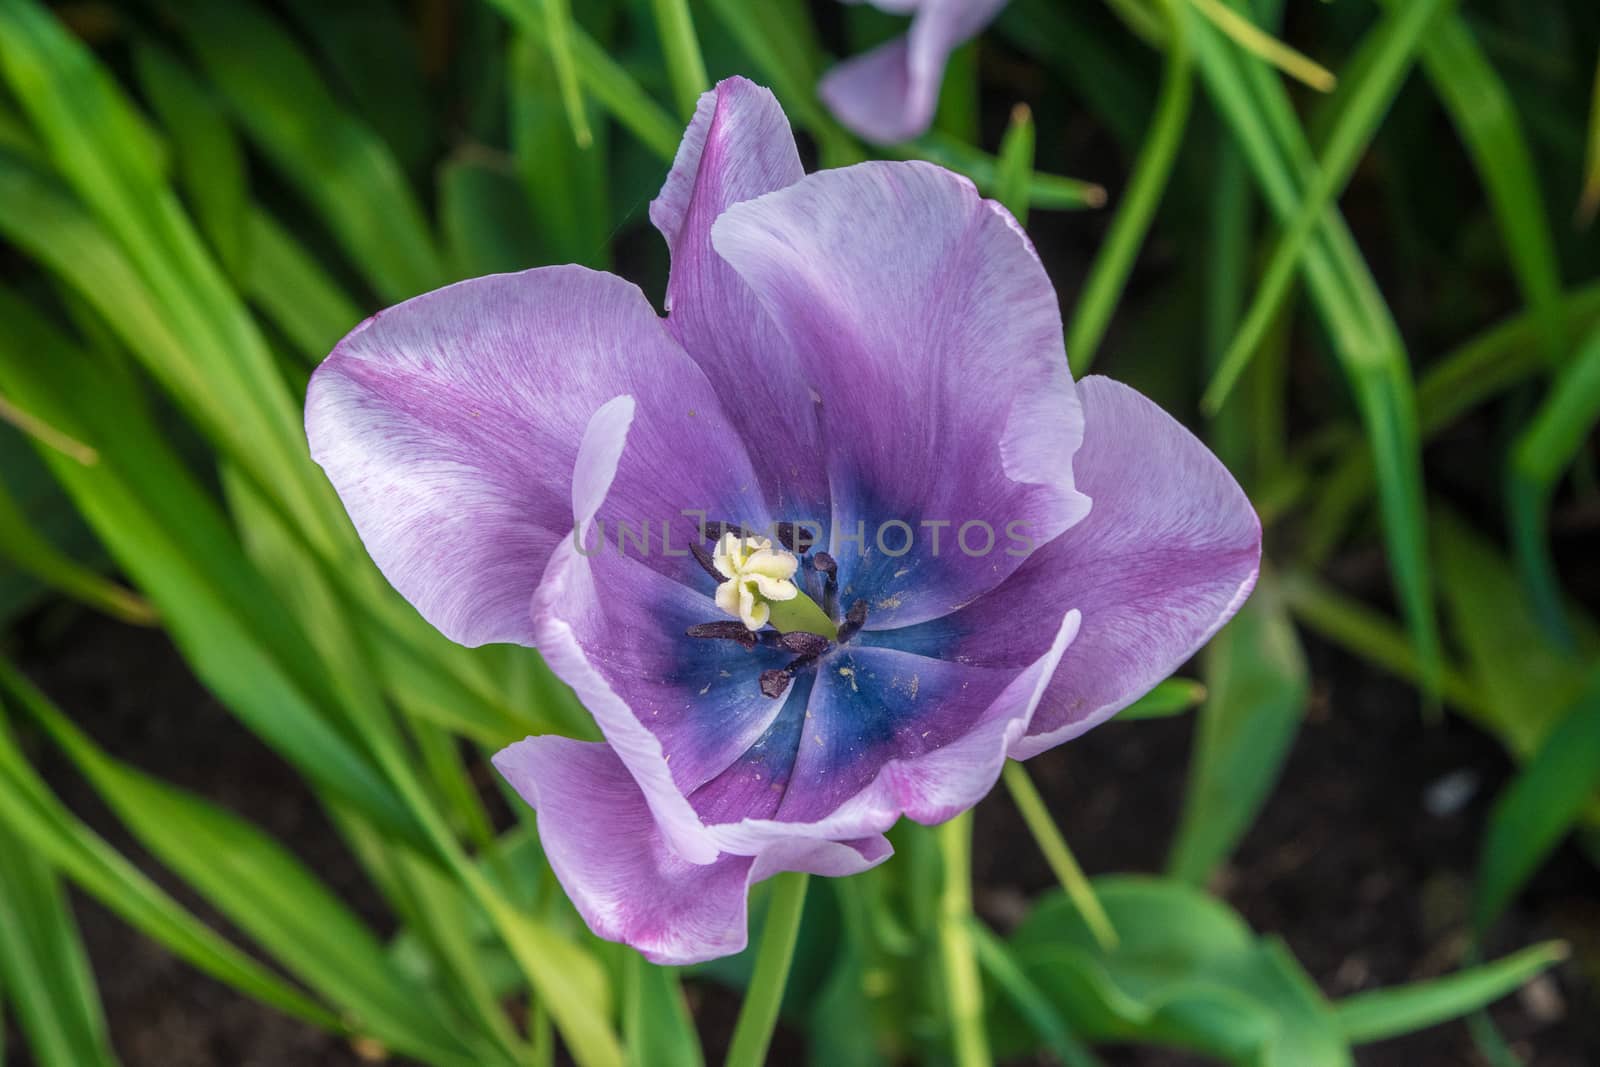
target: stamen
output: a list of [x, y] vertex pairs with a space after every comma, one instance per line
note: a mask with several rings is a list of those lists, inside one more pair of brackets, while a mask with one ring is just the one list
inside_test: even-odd
[[758, 643], [757, 635], [744, 626], [742, 622], [734, 621], [717, 621], [692, 625], [688, 628], [687, 635], [693, 638], [704, 639], [725, 639], [734, 640], [746, 649], [753, 649]]
[[838, 630], [838, 642], [842, 644], [850, 639], [857, 632], [861, 629], [867, 617], [868, 605], [865, 600], [857, 600], [851, 606]]
[[817, 657], [813, 655], [803, 655], [780, 669], [773, 669], [762, 672], [759, 677], [759, 686], [763, 695], [775, 699], [781, 696], [786, 690], [796, 672], [814, 663]]
[[697, 542], [691, 542], [689, 548], [695, 559], [710, 576], [720, 584], [724, 579], [720, 572], [715, 567], [711, 553]]
[[774, 669], [761, 672], [759, 679], [759, 687], [763, 695], [775, 699], [781, 696], [786, 690], [792, 677], [792, 673], [786, 669]]
[[789, 551], [801, 554], [806, 553], [817, 541], [816, 535], [807, 525], [788, 522], [778, 522], [775, 527], [775, 533], [778, 540]]
[[803, 657], [814, 658], [828, 649], [830, 642], [823, 636], [805, 631], [793, 631], [778, 635], [776, 643], [779, 647]]
[[711, 520], [704, 522], [701, 526], [701, 531], [705, 539], [713, 543], [719, 542], [724, 536], [730, 534], [741, 539], [748, 539], [754, 536], [737, 523]]
[[812, 556], [812, 564], [825, 576], [822, 609], [829, 618], [838, 619], [838, 593], [837, 562], [828, 552], [819, 552]]

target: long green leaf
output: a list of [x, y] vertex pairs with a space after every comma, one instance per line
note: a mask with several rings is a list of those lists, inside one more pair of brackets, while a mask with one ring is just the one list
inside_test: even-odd
[[628, 1046], [630, 1067], [703, 1067], [704, 1058], [676, 970], [652, 965], [636, 953], [629, 952], [625, 965], [625, 1009], [624, 1032]]
[[1589, 806], [1600, 787], [1600, 668], [1591, 672], [1589, 684], [1565, 712], [1533, 756], [1496, 801], [1484, 839], [1473, 912], [1474, 925], [1481, 937], [1516, 893]]
[[1066, 346], [1073, 373], [1080, 376], [1088, 371], [1128, 279], [1135, 258], [1159, 206], [1186, 128], [1193, 92], [1193, 58], [1189, 36], [1189, 20], [1175, 11], [1178, 0], [1170, 0], [1167, 8], [1173, 12], [1166, 47], [1166, 64], [1156, 109], [1132, 174], [1066, 329]]
[[667, 68], [681, 118], [686, 122], [692, 117], [699, 97], [710, 86], [687, 0], [652, 0], [651, 6], [664, 54]]
[[145, 93], [161, 119], [163, 128], [174, 145], [179, 179], [199, 223], [224, 269], [235, 278], [242, 272], [249, 246], [248, 205], [248, 181], [242, 152], [218, 102], [176, 58], [159, 46], [145, 43], [135, 50], [135, 66]]
[[1546, 543], [1548, 507], [1564, 470], [1573, 462], [1600, 419], [1600, 329], [1592, 330], [1574, 358], [1558, 369], [1543, 403], [1512, 446], [1508, 471], [1507, 502], [1509, 523], [1518, 564], [1548, 631], [1570, 644], [1561, 599], [1560, 583]]
[[0, 985], [7, 993], [35, 1062], [42, 1067], [110, 1067], [117, 1062], [110, 1048], [105, 1023], [86, 955], [60, 885], [54, 873], [9, 832], [0, 832], [0, 854], [7, 858], [0, 866]]
[[[1438, 20], [1422, 42], [1423, 67], [1469, 152], [1485, 188], [1523, 296], [1540, 321], [1541, 351], [1552, 363], [1560, 358], [1565, 334], [1559, 298], [1561, 294], [1560, 269], [1534, 163], [1510, 95], [1460, 14], [1452, 13]], [[1400, 0], [1380, 0], [1391, 7], [1400, 6]]]
[[1371, 52], [1357, 79], [1347, 83], [1340, 110], [1325, 145], [1314, 183], [1306, 192], [1294, 218], [1275, 247], [1242, 325], [1223, 357], [1205, 397], [1203, 406], [1214, 413], [1220, 406], [1286, 301], [1298, 265], [1329, 205], [1336, 201], [1399, 89], [1425, 33], [1442, 8], [1455, 0], [1418, 0], [1379, 22], [1363, 47]]
[[1310, 692], [1310, 675], [1300, 645], [1270, 574], [1264, 575], [1252, 598], [1208, 646], [1204, 659], [1208, 698], [1200, 713], [1185, 802], [1167, 866], [1172, 876], [1200, 886], [1246, 832], [1276, 782], [1303, 717]]
[[[639, 85], [631, 75], [611, 58], [581, 27], [574, 25], [569, 28], [572, 61], [584, 87], [642, 142], [665, 161], [671, 161], [676, 153], [682, 129]], [[490, 0], [513, 24], [539, 42], [547, 52], [553, 47], [540, 0]]]
[[0, 477], [0, 557], [59, 592], [122, 621], [148, 626], [155, 621], [154, 611], [144, 599], [67, 555], [38, 533], [8, 489], [4, 480]]
[[89, 467], [46, 452], [45, 458], [107, 549], [154, 602], [173, 638], [203, 681], [264, 739], [319, 785], [345, 798], [379, 823], [407, 832], [414, 824], [367, 759], [336, 731], [325, 714], [334, 709], [318, 701], [323, 682], [309, 668], [317, 659], [247, 559], [212, 501], [165, 444], [129, 381], [75, 348], [12, 294], [0, 292], [0, 315], [9, 327], [0, 334], [0, 383], [96, 447], [103, 461]]
[[168, 0], [184, 33], [210, 77], [249, 136], [317, 210], [350, 257], [384, 300], [395, 302], [442, 285], [441, 260], [423, 214], [388, 146], [332, 96], [320, 75], [280, 25], [251, 5], [206, 3], [201, 0]]
[[[1407, 622], [1423, 660], [1425, 685], [1432, 690], [1441, 660], [1427, 552], [1419, 434], [1411, 376], [1404, 345], [1350, 232], [1330, 206], [1316, 240], [1303, 259], [1307, 281], [1354, 394], [1374, 459], [1390, 567]], [[1315, 164], [1304, 131], [1299, 127], [1282, 86], [1258, 60], [1236, 54], [1210, 26], [1193, 17], [1189, 20], [1199, 66], [1214, 102], [1228, 122], [1270, 206], [1282, 225], [1291, 224]]]
[[1345, 998], [1334, 1005], [1337, 1022], [1347, 1039], [1354, 1043], [1365, 1043], [1403, 1035], [1468, 1014], [1516, 990], [1533, 977], [1569, 955], [1563, 943], [1553, 942], [1532, 946], [1497, 961], [1440, 978], [1391, 989], [1382, 989]]
[[[184, 213], [166, 180], [161, 158], [141, 117], [85, 48], [33, 0], [13, 0], [0, 7], [0, 71], [25, 106], [59, 173], [116, 243], [160, 332], [158, 344], [130, 344], [132, 350], [221, 449], [236, 458], [260, 485], [270, 486], [311, 539], [330, 545], [355, 540], [337, 517], [330, 488], [306, 457], [301, 416], [280, 375], [273, 356]], [[115, 327], [130, 328], [116, 308], [116, 297], [70, 264], [65, 272], [80, 272], [73, 282]], [[49, 247], [56, 235], [46, 231], [33, 242], [36, 256], [57, 263], [70, 257]]]
[[200, 798], [145, 775], [109, 757], [17, 673], [0, 662], [0, 683], [27, 713], [40, 724], [142, 844], [308, 984], [349, 1012], [354, 1029], [375, 1033], [397, 1046], [446, 1063], [476, 1062], [457, 1032], [421, 990], [407, 985], [369, 930], [289, 852], [255, 827]]
[[343, 1032], [345, 1027], [336, 1016], [228, 942], [225, 938], [184, 908], [64, 806], [26, 762], [1, 722], [0, 725], [0, 823], [36, 853], [132, 926], [208, 974], [259, 1001], [330, 1031]]

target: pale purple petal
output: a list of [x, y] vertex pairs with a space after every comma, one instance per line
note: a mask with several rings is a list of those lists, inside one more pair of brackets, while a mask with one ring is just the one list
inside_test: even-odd
[[[821, 396], [840, 585], [870, 602], [869, 628], [906, 625], [950, 613], [1001, 582], [1035, 546], [1051, 540], [1087, 512], [1088, 500], [1074, 489], [1071, 458], [1082, 437], [1081, 416], [1065, 357], [1056, 293], [1026, 238], [1006, 211], [979, 196], [970, 182], [939, 167], [920, 163], [871, 163], [811, 175], [788, 188], [730, 208], [713, 226], [713, 244], [751, 286], [792, 344], [808, 379]], [[866, 547], [841, 542], [865, 523]], [[966, 551], [959, 550], [957, 536], [964, 524], [973, 524]], [[910, 551], [904, 529], [883, 526], [892, 520], [911, 527]]]
[[312, 455], [325, 468], [372, 557], [392, 584], [436, 627], [458, 643], [533, 642], [528, 602], [558, 540], [573, 529], [569, 489], [581, 434], [593, 411], [619, 395], [649, 395], [652, 409], [634, 430], [637, 456], [624, 464], [617, 491], [636, 521], [665, 519], [684, 506], [745, 507], [738, 483], [751, 481], [747, 460], [700, 371], [667, 333], [638, 288], [613, 276], [567, 266], [474, 279], [414, 298], [380, 313], [351, 332], [314, 374], [308, 391], [306, 421]]
[[538, 828], [543, 849], [568, 896], [596, 936], [632, 945], [654, 964], [685, 965], [737, 953], [747, 942], [747, 898], [750, 884], [791, 869], [829, 876], [856, 874], [887, 858], [892, 850], [881, 835], [847, 842], [799, 840], [774, 845], [757, 856], [722, 856], [707, 864], [690, 863], [676, 854], [654, 825], [649, 807], [626, 768], [607, 745], [549, 736], [527, 739], [503, 749], [494, 759], [497, 769], [538, 813]]
[[864, 138], [880, 144], [893, 144], [918, 137], [928, 129], [934, 116], [948, 58], [954, 50], [977, 33], [994, 17], [1007, 0], [876, 0], [874, 5], [895, 13], [914, 11], [910, 33], [841, 63], [823, 77], [818, 93], [840, 122]]
[[651, 219], [668, 242], [672, 258], [667, 300], [669, 329], [707, 374], [725, 410], [746, 439], [770, 508], [785, 519], [826, 519], [827, 489], [814, 407], [794, 355], [745, 284], [710, 246], [712, 223], [729, 206], [793, 184], [804, 174], [788, 119], [769, 90], [735, 76], [702, 95], [660, 195], [650, 206]]
[[1025, 737], [1012, 748], [1015, 758], [1026, 758], [1080, 734], [1111, 717], [1185, 662], [1234, 614], [1252, 590], [1259, 569], [1261, 526], [1244, 493], [1217, 458], [1182, 426], [1135, 390], [1093, 375], [1077, 384], [1085, 420], [1084, 443], [1074, 460], [1079, 486], [1094, 502], [1087, 518], [1038, 552], [1002, 586], [958, 614], [904, 630], [863, 635], [872, 642], [922, 654], [953, 656], [974, 664], [1005, 665], [1025, 660], [1044, 638], [1016, 622], [1038, 605], [1069, 606], [1083, 612], [1082, 631], [1069, 649]]

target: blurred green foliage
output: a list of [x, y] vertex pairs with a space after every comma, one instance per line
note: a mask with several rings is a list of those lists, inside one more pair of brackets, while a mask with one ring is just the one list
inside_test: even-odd
[[[1015, 0], [981, 41], [955, 56], [933, 132], [879, 153], [833, 121], [813, 92], [831, 47], [860, 48], [900, 28], [876, 11], [795, 0], [490, 0], [62, 3], [0, 0], [0, 444], [0, 615], [14, 621], [47, 594], [168, 633], [199, 679], [306, 781], [387, 908], [392, 937], [358, 916], [283, 844], [217, 804], [142, 773], [103, 748], [0, 658], [0, 998], [39, 1065], [116, 1062], [63, 881], [207, 974], [308, 1023], [429, 1064], [554, 1063], [558, 1043], [581, 1065], [702, 1063], [678, 974], [592, 938], [558, 890], [523, 806], [510, 829], [496, 828], [475, 776], [489, 752], [530, 732], [593, 736], [583, 711], [531, 652], [449, 645], [383, 583], [306, 452], [299, 407], [309, 370], [366, 312], [462, 277], [552, 262], [617, 264], [659, 293], [666, 261], [644, 218], [696, 98], [713, 78], [740, 72], [774, 88], [821, 166], [882, 156], [929, 159], [965, 173], [1047, 236], [1053, 212], [1105, 207], [1107, 221], [1081, 276], [1057, 276], [1075, 372], [1103, 358], [1203, 429], [1263, 513], [1269, 562], [1256, 596], [1202, 658], [1202, 681], [1167, 681], [1123, 718], [1198, 712], [1189, 787], [1164, 878], [1085, 878], [1020, 767], [1007, 780], [1065, 891], [1033, 901], [1021, 927], [1003, 937], [971, 913], [968, 822], [898, 829], [892, 864], [799, 898], [791, 883], [756, 892], [759, 950], [704, 968], [700, 978], [753, 989], [735, 1038], [734, 1062], [758, 1060], [780, 1010], [806, 1031], [817, 1063], [977, 1062], [1039, 1049], [1077, 1067], [1101, 1040], [1175, 1045], [1242, 1064], [1349, 1064], [1351, 1047], [1477, 1011], [1562, 956], [1548, 944], [1433, 982], [1328, 1002], [1280, 942], [1257, 934], [1204, 889], [1271, 795], [1312, 693], [1301, 631], [1345, 647], [1498, 738], [1521, 766], [1487, 822], [1474, 919], [1481, 938], [1558, 841], [1600, 812], [1600, 632], [1564, 586], [1550, 546], [1553, 513], [1594, 513], [1600, 355], [1600, 247], [1589, 228], [1600, 193], [1600, 10], [1584, 0], [1525, 5], [1508, 0]], [[62, 805], [26, 754], [35, 736], [56, 746], [146, 851], [231, 922], [249, 951], [204, 923]], [[1374, 545], [1387, 563], [1387, 589], [1340, 589], [1327, 565]], [[1487, 447], [1462, 460], [1424, 447], [1468, 424]], [[1377, 227], [1389, 238], [1377, 262], [1355, 237]]]

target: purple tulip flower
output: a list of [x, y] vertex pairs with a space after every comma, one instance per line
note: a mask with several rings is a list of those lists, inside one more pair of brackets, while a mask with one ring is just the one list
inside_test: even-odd
[[[931, 126], [949, 54], [984, 28], [1008, 0], [865, 0], [885, 11], [913, 16], [909, 33], [869, 52], [842, 62], [821, 79], [819, 93], [839, 121], [863, 138], [879, 144], [894, 144], [920, 136]], [[864, 0], [843, 0], [848, 3], [860, 3]]]
[[494, 762], [534, 809], [553, 870], [593, 931], [665, 964], [707, 960], [745, 946], [747, 887], [781, 870], [845, 876], [882, 862], [892, 851], [883, 834], [901, 815], [936, 824], [972, 806], [992, 788], [1007, 757], [1031, 757], [1106, 720], [1180, 665], [1237, 610], [1257, 578], [1260, 526], [1242, 491], [1201, 443], [1142, 396], [1105, 378], [1070, 379], [1054, 289], [1020, 226], [963, 178], [927, 163], [872, 163], [805, 176], [787, 120], [770, 92], [736, 77], [704, 95], [650, 216], [671, 247], [665, 320], [631, 283], [572, 265], [464, 281], [381, 312], [348, 335], [314, 375], [307, 400], [307, 435], [378, 566], [425, 618], [456, 642], [534, 645], [596, 718], [603, 744], [543, 735], [510, 745]]

